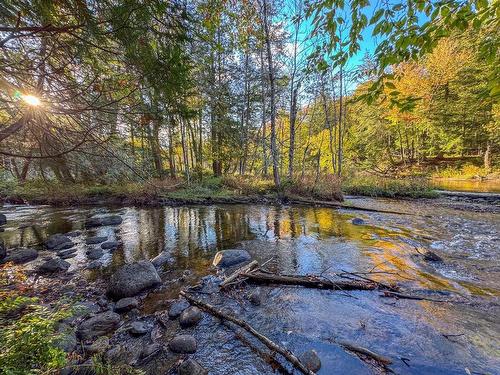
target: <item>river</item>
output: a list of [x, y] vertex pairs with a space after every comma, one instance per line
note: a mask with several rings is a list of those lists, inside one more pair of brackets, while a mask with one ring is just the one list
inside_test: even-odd
[[[323, 364], [318, 374], [369, 374], [381, 371], [342, 349], [338, 342], [348, 340], [394, 360], [390, 368], [397, 374], [461, 374], [500, 373], [500, 307], [500, 267], [499, 248], [500, 218], [497, 210], [486, 212], [472, 212], [434, 204], [430, 201], [406, 201], [361, 198], [352, 200], [358, 205], [407, 213], [402, 215], [384, 213], [295, 206], [236, 205], [147, 208], [62, 208], [7, 205], [2, 208], [8, 219], [8, 224], [0, 236], [9, 248], [37, 246], [49, 235], [80, 229], [84, 233], [76, 239], [78, 254], [69, 260], [72, 269], [85, 272], [89, 280], [106, 277], [121, 264], [154, 257], [165, 251], [169, 258], [162, 271], [162, 280], [175, 279], [190, 274], [166, 288], [151, 292], [142, 305], [142, 313], [150, 314], [166, 309], [170, 299], [175, 298], [182, 287], [215, 272], [210, 266], [215, 252], [222, 249], [237, 248], [245, 249], [260, 263], [273, 259], [266, 266], [271, 271], [292, 274], [321, 274], [326, 276], [345, 271], [373, 271], [371, 277], [386, 283], [394, 283], [425, 293], [432, 298], [443, 296], [459, 296], [468, 302], [451, 303], [385, 298], [375, 291], [346, 292], [284, 287], [261, 287], [265, 296], [262, 306], [254, 306], [244, 299], [244, 294], [254, 288], [250, 285], [227, 296], [214, 297], [212, 303], [228, 308], [270, 338], [297, 353], [310, 349], [316, 350]], [[232, 330], [206, 316], [192, 332], [198, 340], [198, 350], [193, 356], [212, 374], [271, 374], [275, 371], [251, 346], [235, 338]], [[103, 235], [123, 241], [120, 248], [100, 259], [103, 267], [99, 270], [83, 270], [87, 264], [85, 238], [93, 235]], [[121, 225], [85, 231], [82, 225], [89, 216], [105, 213], [120, 214], [124, 220]], [[419, 253], [429, 249], [443, 258], [443, 262], [427, 262]], [[364, 219], [364, 225], [353, 225], [353, 217]]]

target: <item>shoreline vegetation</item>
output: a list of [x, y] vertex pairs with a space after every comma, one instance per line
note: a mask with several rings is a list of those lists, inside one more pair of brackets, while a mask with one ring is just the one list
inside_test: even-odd
[[[19, 204], [25, 203], [34, 204], [47, 204], [58, 206], [107, 204], [112, 205], [152, 206], [194, 204], [241, 203], [274, 203], [295, 201], [308, 202], [342, 202], [344, 195], [411, 199], [426, 198], [436, 198], [440, 195], [431, 183], [438, 178], [408, 177], [397, 178], [377, 177], [369, 175], [349, 178], [341, 182], [334, 176], [321, 177], [316, 180], [310, 177], [305, 177], [301, 180], [285, 181], [281, 191], [275, 190], [272, 179], [259, 178], [248, 176], [233, 176], [221, 178], [207, 177], [200, 181], [188, 183], [182, 179], [155, 179], [141, 183], [135, 182], [116, 184], [64, 184], [47, 181], [29, 181], [24, 184], [6, 183], [0, 186], [0, 202]], [[476, 178], [460, 179], [441, 177], [439, 181], [484, 181]], [[498, 176], [493, 175], [483, 180], [494, 181], [498, 180]]]

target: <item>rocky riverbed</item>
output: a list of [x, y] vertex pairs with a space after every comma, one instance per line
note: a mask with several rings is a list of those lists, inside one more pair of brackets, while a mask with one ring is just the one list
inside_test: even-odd
[[[392, 359], [390, 369], [398, 373], [493, 373], [500, 369], [497, 341], [499, 332], [498, 307], [500, 265], [497, 258], [499, 222], [496, 212], [471, 213], [453, 208], [412, 202], [362, 199], [357, 204], [411, 213], [406, 215], [304, 207], [250, 205], [137, 209], [133, 208], [59, 208], [15, 205], [3, 207], [0, 259], [22, 265], [45, 304], [54, 306], [62, 300], [69, 301], [77, 307], [73, 316], [61, 323], [60, 330], [65, 334], [60, 346], [72, 353], [73, 363], [62, 373], [79, 373], [90, 369], [92, 356], [98, 355], [115, 365], [126, 364], [152, 374], [267, 374], [293, 371], [293, 366], [281, 357], [273, 355], [255, 339], [215, 318], [179, 297], [179, 290], [189, 287], [197, 297], [246, 321], [280, 345], [289, 349], [318, 374], [377, 373], [388, 371], [339, 345], [348, 340]], [[385, 283], [397, 283], [420, 291], [428, 300], [387, 299], [372, 291], [348, 292], [240, 284], [221, 293], [218, 286], [228, 271], [256, 259], [274, 273], [330, 275], [345, 271], [373, 271], [370, 277]], [[450, 296], [461, 303], [437, 303], [430, 300]]]

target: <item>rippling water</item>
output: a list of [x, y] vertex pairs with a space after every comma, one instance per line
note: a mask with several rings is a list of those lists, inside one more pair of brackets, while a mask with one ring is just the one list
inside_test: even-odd
[[[187, 270], [193, 271], [185, 282], [191, 284], [214, 271], [210, 267], [214, 253], [221, 249], [244, 248], [261, 263], [270, 259], [268, 269], [277, 272], [327, 275], [343, 271], [377, 271], [372, 277], [387, 282], [393, 281], [414, 289], [426, 290], [430, 295], [456, 293], [472, 300], [466, 304], [457, 304], [387, 299], [372, 291], [347, 293], [298, 288], [263, 287], [266, 297], [262, 306], [256, 307], [242, 300], [214, 297], [213, 303], [231, 308], [269, 337], [298, 353], [310, 347], [318, 352], [323, 364], [320, 374], [372, 373], [374, 369], [339, 347], [337, 341], [341, 340], [356, 343], [393, 359], [392, 369], [397, 373], [430, 374], [500, 373], [500, 327], [498, 301], [500, 293], [500, 261], [498, 256], [500, 221], [497, 213], [474, 213], [437, 207], [420, 202], [362, 199], [356, 204], [413, 213], [409, 215], [358, 212], [325, 208], [246, 205], [198, 207], [63, 209], [47, 207], [5, 206], [2, 210], [9, 217], [6, 229], [0, 236], [10, 248], [18, 246], [36, 246], [50, 234], [82, 229], [85, 218], [100, 213], [118, 213], [125, 219], [121, 225], [84, 232], [78, 239], [78, 256], [68, 260], [74, 269], [83, 269], [87, 263], [85, 237], [102, 234], [123, 241], [123, 246], [102, 258], [103, 270], [89, 272], [89, 278], [104, 277], [119, 265], [141, 259], [151, 259], [164, 251], [168, 258], [162, 273], [163, 280], [175, 278]], [[273, 374], [273, 369], [248, 346], [234, 339], [233, 333], [212, 319], [206, 319], [193, 331], [199, 342], [199, 350], [194, 356], [215, 374]], [[149, 294], [143, 311], [149, 313], [166, 308], [168, 299], [174, 298], [183, 284], [175, 282], [170, 288]], [[432, 250], [444, 259], [443, 263], [424, 262], [418, 252]], [[353, 216], [365, 219], [365, 225], [352, 225]]]

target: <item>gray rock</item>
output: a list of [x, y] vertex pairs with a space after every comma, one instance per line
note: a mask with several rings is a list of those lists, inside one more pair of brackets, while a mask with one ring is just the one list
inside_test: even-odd
[[188, 327], [195, 326], [202, 318], [202, 314], [199, 308], [195, 307], [196, 306], [191, 306], [183, 311], [180, 316], [179, 319], [179, 323], [182, 328], [186, 328]]
[[190, 358], [181, 363], [181, 364], [178, 368], [178, 374], [181, 375], [207, 375], [208, 371], [204, 368], [195, 360], [191, 358]]
[[106, 241], [107, 239], [107, 237], [105, 236], [93, 236], [95, 237], [90, 237], [85, 240], [86, 244], [98, 244]]
[[146, 289], [154, 286], [160, 283], [161, 280], [155, 268], [151, 262], [143, 260], [135, 263], [127, 264], [121, 267], [111, 276], [108, 288], [108, 293], [115, 298], [131, 297]]
[[74, 243], [72, 242], [67, 242], [59, 245], [52, 249], [52, 250], [59, 251], [65, 250], [74, 247]]
[[99, 269], [103, 267], [103, 263], [98, 260], [95, 260], [91, 262], [86, 266], [86, 269], [90, 269], [91, 270], [95, 269]]
[[262, 292], [260, 288], [257, 288], [251, 292], [248, 297], [251, 303], [256, 306], [260, 306], [262, 304], [263, 300], [263, 296]]
[[72, 248], [70, 249], [62, 250], [57, 252], [57, 255], [60, 257], [66, 256], [66, 255], [75, 253], [77, 250], [76, 248]]
[[300, 362], [311, 371], [316, 372], [321, 368], [321, 362], [319, 357], [316, 351], [314, 350], [309, 350], [300, 355], [299, 358]]
[[65, 255], [59, 255], [60, 258], [65, 260], [68, 259], [73, 258], [77, 256], [77, 254], [75, 251], [74, 253], [70, 253]]
[[104, 336], [102, 336], [98, 338], [90, 345], [85, 345], [84, 348], [87, 353], [92, 355], [95, 354], [103, 353], [108, 350], [110, 346], [110, 342], [108, 337]]
[[60, 349], [67, 353], [72, 352], [75, 348], [77, 344], [77, 340], [76, 335], [73, 329], [67, 324], [61, 324], [58, 328], [58, 332], [59, 336], [57, 338], [54, 343], [55, 346]]
[[77, 332], [77, 336], [82, 340], [86, 340], [93, 339], [97, 337], [105, 335], [115, 330], [118, 326], [120, 322], [120, 315], [110, 311], [98, 314], [82, 322], [78, 328]]
[[169, 348], [172, 352], [176, 353], [185, 354], [191, 354], [196, 352], [197, 346], [196, 340], [193, 336], [189, 335], [177, 335], [171, 340], [169, 344]]
[[5, 225], [7, 223], [7, 219], [5, 214], [1, 214], [0, 212], [0, 225]]
[[4, 245], [2, 244], [4, 243], [0, 243], [0, 261], [2, 261], [6, 256], [6, 249]]
[[150, 325], [144, 322], [138, 321], [136, 321], [132, 323], [130, 328], [129, 331], [132, 335], [142, 335], [148, 333], [152, 328]]
[[114, 347], [107, 351], [105, 355], [105, 359], [109, 363], [114, 365], [121, 364], [125, 364], [132, 365], [136, 363], [139, 359], [144, 348], [143, 340], [129, 340], [124, 344], [118, 345]]
[[153, 343], [146, 346], [141, 353], [141, 358], [145, 358], [150, 356], [155, 353], [160, 351], [161, 347], [161, 345], [157, 343]]
[[441, 262], [444, 260], [440, 256], [435, 253], [431, 251], [427, 251], [424, 255], [424, 260], [434, 262]]
[[49, 236], [45, 242], [45, 246], [50, 250], [61, 250], [65, 247], [63, 246], [68, 246], [68, 244], [72, 244], [72, 240], [68, 237], [64, 235], [60, 234], [55, 234], [50, 236]]
[[119, 246], [119, 242], [117, 241], [109, 241], [102, 243], [101, 246], [102, 249], [115, 249]]
[[74, 230], [76, 231], [72, 231], [65, 234], [66, 236], [71, 237], [77, 237], [81, 235], [82, 233], [82, 231], [78, 230]]
[[190, 304], [184, 299], [182, 299], [178, 301], [173, 303], [170, 307], [168, 314], [169, 318], [174, 319], [180, 316], [182, 312], [190, 306]]
[[215, 256], [213, 261], [213, 265], [222, 268], [226, 268], [234, 266], [251, 260], [250, 254], [245, 250], [233, 249], [225, 250], [217, 252]]
[[48, 260], [39, 266], [37, 270], [38, 272], [43, 274], [59, 272], [65, 271], [70, 267], [70, 263], [67, 262], [61, 259], [55, 258], [53, 258]]
[[23, 264], [33, 260], [37, 258], [38, 256], [38, 251], [34, 249], [26, 248], [20, 248], [11, 252], [3, 261], [4, 263], [11, 262], [15, 263], [16, 264]]
[[103, 226], [108, 226], [121, 224], [123, 220], [120, 215], [109, 215], [111, 216], [97, 217], [93, 217], [88, 219], [85, 223], [85, 227], [88, 228]]
[[363, 219], [359, 218], [353, 218], [351, 222], [353, 223], [351, 224], [358, 225], [364, 225], [365, 223], [365, 221]]
[[117, 301], [115, 307], [115, 311], [119, 313], [127, 312], [133, 308], [137, 308], [139, 303], [137, 299], [132, 297], [126, 297], [128, 298], [123, 298]]
[[101, 258], [104, 254], [103, 250], [98, 248], [96, 248], [94, 249], [88, 250], [86, 254], [89, 259], [94, 260]]

